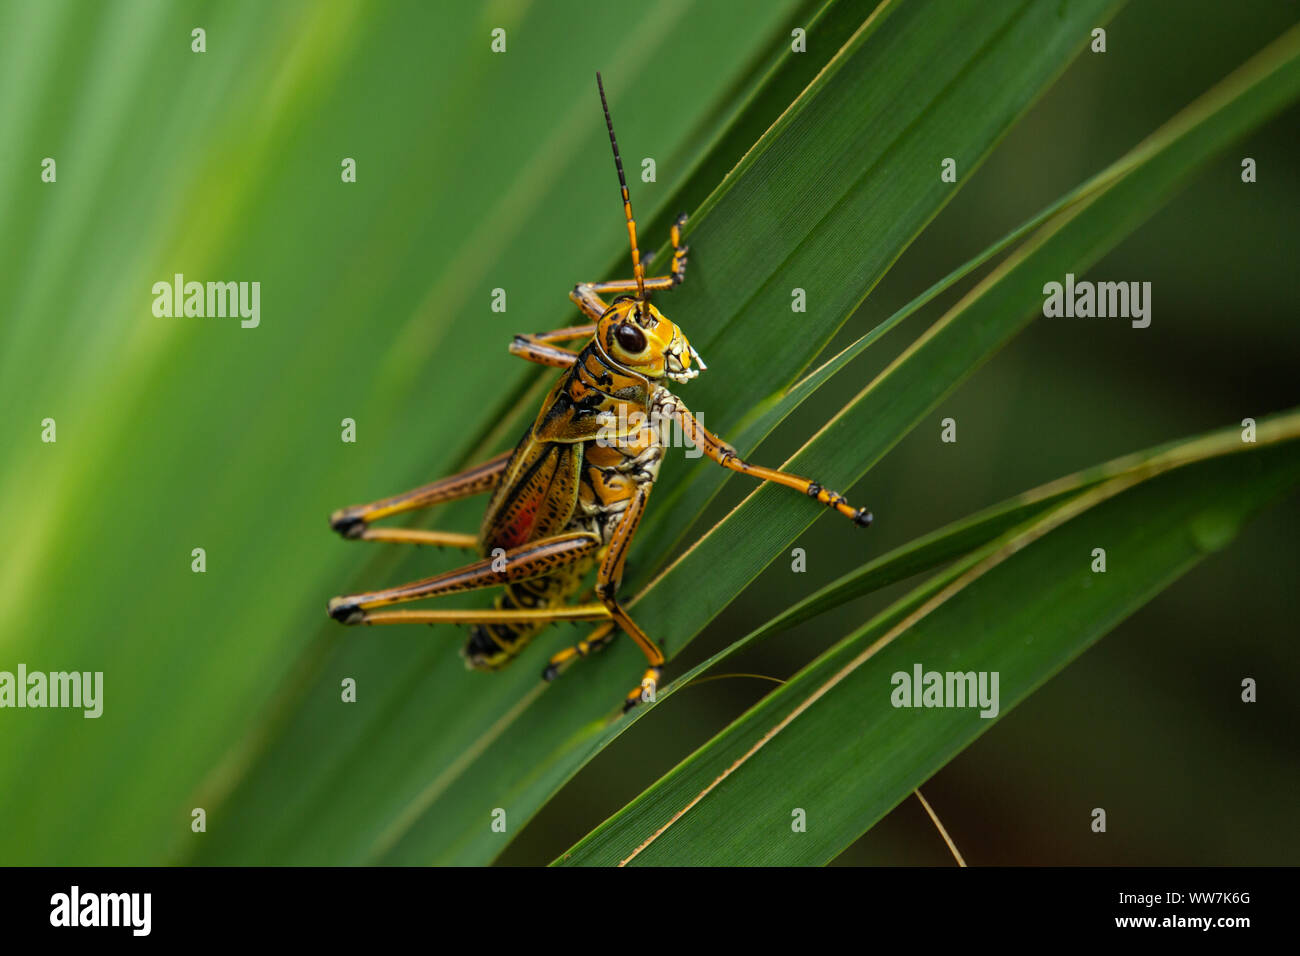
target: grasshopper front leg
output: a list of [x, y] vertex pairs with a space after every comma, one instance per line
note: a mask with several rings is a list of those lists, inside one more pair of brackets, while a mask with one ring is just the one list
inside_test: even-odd
[[[592, 283], [579, 283], [570, 294], [571, 300], [591, 319], [599, 321], [610, 307], [601, 296], [608, 294], [632, 294], [638, 292], [638, 280], [634, 278]], [[673, 256], [669, 274], [643, 279], [645, 292], [668, 291], [684, 282], [688, 260], [689, 246], [681, 243], [681, 228], [687, 220], [687, 215], [681, 212], [670, 229], [670, 240], [673, 251]]]
[[711, 459], [726, 468], [746, 475], [792, 488], [849, 518], [860, 527], [869, 527], [874, 519], [871, 512], [864, 508], [852, 508], [842, 495], [813, 480], [786, 472], [748, 463], [741, 459], [733, 448], [705, 428], [685, 407], [679, 403], [677, 415], [685, 436]]

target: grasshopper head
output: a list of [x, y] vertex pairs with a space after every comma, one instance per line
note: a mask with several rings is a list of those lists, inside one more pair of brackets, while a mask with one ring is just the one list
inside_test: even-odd
[[[619, 365], [652, 381], [668, 378], [679, 383], [689, 382], [706, 367], [681, 330], [648, 302], [628, 296], [616, 299], [597, 324], [596, 340], [606, 355]], [[698, 368], [691, 368], [693, 358]]]

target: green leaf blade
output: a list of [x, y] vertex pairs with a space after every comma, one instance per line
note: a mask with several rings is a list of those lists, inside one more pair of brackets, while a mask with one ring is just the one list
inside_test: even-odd
[[[1233, 536], [1245, 521], [1300, 482], [1300, 415], [1292, 413], [1275, 422], [1271, 442], [1255, 450], [1232, 432], [1220, 433], [1214, 452], [1165, 469], [1110, 480], [976, 552], [852, 634], [776, 690], [562, 857], [565, 865], [611, 865], [630, 860], [639, 865], [814, 865], [828, 862], [1011, 708], [1137, 608]], [[999, 674], [998, 712], [985, 720], [972, 708], [922, 708], [894, 706], [895, 674], [913, 674], [918, 664], [926, 671]], [[1105, 543], [1108, 571], [1092, 572], [1093, 548]], [[807, 831], [792, 830], [791, 815], [797, 808], [807, 814]]]

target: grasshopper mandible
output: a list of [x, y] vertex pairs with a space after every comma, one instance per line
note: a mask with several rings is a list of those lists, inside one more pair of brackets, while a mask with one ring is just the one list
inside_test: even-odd
[[[668, 274], [647, 278], [638, 247], [636, 224], [600, 73], [597, 82], [619, 180], [633, 266], [633, 279], [578, 284], [569, 295], [590, 323], [513, 339], [509, 352], [530, 361], [565, 370], [515, 448], [461, 473], [393, 497], [336, 511], [329, 522], [344, 538], [454, 546], [478, 551], [484, 558], [460, 568], [397, 587], [332, 598], [328, 614], [344, 624], [455, 623], [473, 626], [462, 653], [469, 668], [491, 670], [507, 665], [545, 626], [562, 621], [599, 621], [587, 639], [551, 657], [542, 675], [548, 681], [574, 660], [606, 645], [620, 629], [638, 645], [649, 662], [641, 683], [626, 696], [624, 710], [653, 697], [665, 658], [658, 645], [631, 619], [617, 597], [627, 554], [660, 468], [665, 444], [659, 423], [677, 422], [686, 438], [717, 464], [736, 472], [796, 489], [865, 527], [872, 521], [869, 511], [850, 507], [844, 497], [809, 479], [744, 462], [732, 448], [705, 428], [664, 383], [687, 383], [707, 367], [681, 330], [650, 303], [650, 293], [672, 290], [684, 280], [689, 247], [681, 242], [684, 214], [671, 227], [672, 262]], [[478, 535], [371, 526], [378, 519], [490, 491], [492, 495]], [[492, 610], [376, 610], [395, 604], [504, 584]], [[595, 602], [568, 604], [592, 567], [597, 566]], [[590, 340], [577, 352], [559, 344], [578, 339]], [[616, 295], [608, 305], [601, 296]]]

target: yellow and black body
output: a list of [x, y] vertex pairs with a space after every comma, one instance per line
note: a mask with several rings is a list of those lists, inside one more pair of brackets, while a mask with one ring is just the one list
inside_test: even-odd
[[[645, 331], [631, 316], [633, 309], [616, 302], [569, 370], [560, 378], [510, 458], [486, 512], [480, 535], [480, 551], [485, 557], [566, 532], [589, 535], [599, 544], [592, 556], [560, 565], [539, 576], [507, 584], [495, 605], [502, 609], [543, 609], [566, 603], [579, 589], [590, 567], [605, 557], [620, 519], [638, 493], [648, 494], [657, 477], [664, 452], [662, 423], [671, 421], [672, 394], [657, 383], [668, 365], [685, 371], [690, 369], [689, 345], [676, 326], [659, 315]], [[547, 622], [529, 621], [474, 626], [464, 654], [473, 667], [496, 668], [512, 658]], [[639, 346], [658, 367], [649, 369], [654, 379], [634, 370], [636, 357], [626, 347]]]

